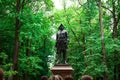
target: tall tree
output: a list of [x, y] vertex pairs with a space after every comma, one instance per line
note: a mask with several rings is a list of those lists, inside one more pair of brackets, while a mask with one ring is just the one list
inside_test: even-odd
[[[120, 18], [120, 11], [119, 13], [117, 9], [118, 9], [120, 8], [116, 6], [120, 4], [119, 0], [115, 1], [116, 0], [112, 0], [112, 9], [113, 23], [113, 36], [112, 36], [115, 41], [115, 44], [117, 44], [116, 41], [118, 38], [118, 25]], [[120, 65], [118, 64], [119, 65], [115, 64], [114, 65], [114, 80], [120, 79], [120, 74], [119, 69], [120, 71], [119, 67]], [[119, 51], [115, 49], [114, 52], [114, 62], [118, 61], [118, 57], [117, 57], [119, 52], [117, 52]], [[117, 76], [117, 70], [118, 72], [118, 79]], [[117, 1], [117, 5], [116, 3]]]
[[[20, 13], [21, 7], [21, 0], [17, 0], [16, 5], [16, 11], [17, 15], [16, 18], [15, 31], [15, 44], [14, 48], [13, 61], [13, 70], [16, 70], [17, 72], [18, 68], [18, 60], [19, 46], [20, 46], [19, 43], [19, 32], [20, 28], [21, 24], [20, 26], [20, 21], [18, 17]], [[15, 76], [14, 74], [13, 80], [18, 80], [18, 74], [16, 74]]]
[[108, 80], [108, 75], [106, 70], [107, 66], [106, 61], [106, 51], [105, 46], [104, 35], [104, 31], [102, 19], [102, 11], [101, 4], [101, 0], [97, 1], [99, 2], [99, 16], [100, 28], [101, 32], [100, 30], [101, 34], [101, 40], [102, 44], [101, 42], [102, 48], [102, 52], [103, 58], [103, 62], [105, 66], [104, 69], [105, 67], [104, 76], [104, 80]]

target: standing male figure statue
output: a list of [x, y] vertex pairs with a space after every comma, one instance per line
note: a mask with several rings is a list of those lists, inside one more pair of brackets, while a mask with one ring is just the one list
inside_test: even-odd
[[[60, 64], [61, 63], [61, 59], [63, 59], [63, 63], [66, 64], [66, 51], [69, 40], [68, 38], [68, 34], [66, 30], [64, 30], [64, 26], [62, 24], [59, 26], [59, 30], [57, 34], [56, 35], [56, 45], [55, 46], [57, 50], [57, 60], [58, 58], [57, 64]], [[63, 58], [60, 57], [63, 56]]]

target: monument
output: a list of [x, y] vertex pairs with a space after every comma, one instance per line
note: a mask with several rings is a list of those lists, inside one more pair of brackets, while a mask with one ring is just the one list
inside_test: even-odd
[[60, 75], [64, 78], [66, 77], [64, 76], [71, 75], [71, 73], [72, 73], [74, 69], [67, 63], [66, 58], [66, 53], [68, 52], [66, 52], [69, 41], [68, 33], [64, 28], [63, 24], [62, 23], [59, 27], [59, 30], [56, 35], [56, 46], [55, 44], [56, 49], [56, 53], [57, 57], [55, 58], [57, 58], [57, 62], [56, 62], [55, 66], [52, 67], [51, 70], [54, 75]]
[[[57, 34], [56, 35], [56, 45], [55, 45], [57, 52], [56, 51], [57, 55], [57, 64], [62, 64], [60, 63], [67, 64], [66, 59], [66, 51], [69, 40], [67, 31], [65, 29], [64, 31], [64, 26], [62, 24], [59, 26], [59, 30]], [[63, 59], [63, 63], [62, 61]], [[62, 58], [62, 56], [63, 56], [63, 57]]]

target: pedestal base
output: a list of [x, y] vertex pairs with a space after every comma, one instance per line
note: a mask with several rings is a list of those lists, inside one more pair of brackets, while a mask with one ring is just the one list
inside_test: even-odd
[[58, 64], [54, 66], [51, 68], [52, 73], [55, 75], [60, 75], [64, 78], [66, 77], [64, 76], [70, 75], [71, 75], [71, 74], [74, 70], [72, 67], [67, 64]]

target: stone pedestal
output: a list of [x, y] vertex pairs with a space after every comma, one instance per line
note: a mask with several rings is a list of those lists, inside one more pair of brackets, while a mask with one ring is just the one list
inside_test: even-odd
[[67, 64], [58, 64], [54, 66], [51, 68], [52, 73], [55, 75], [61, 75], [64, 79], [66, 75], [71, 75], [71, 74], [74, 70], [72, 67]]

